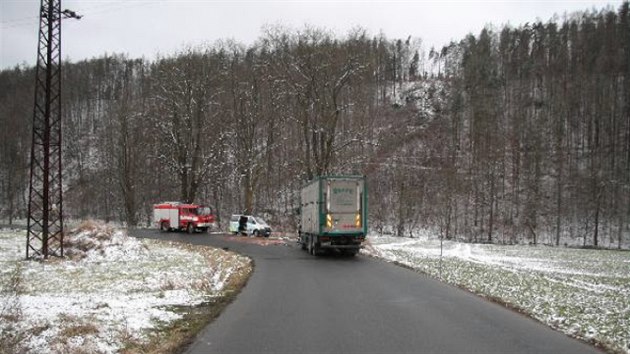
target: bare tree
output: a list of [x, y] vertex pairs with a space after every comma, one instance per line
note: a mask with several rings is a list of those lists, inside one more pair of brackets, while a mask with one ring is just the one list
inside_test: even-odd
[[177, 175], [179, 187], [179, 199], [188, 202], [195, 201], [200, 184], [211, 172], [225, 138], [225, 131], [222, 124], [217, 124], [220, 120], [220, 111], [216, 109], [219, 97], [224, 91], [219, 84], [222, 79], [226, 57], [225, 53], [209, 49], [203, 53], [190, 50], [174, 58], [160, 59], [153, 68], [152, 85], [153, 98], [149, 121], [153, 124], [159, 137], [158, 160], [163, 168]]

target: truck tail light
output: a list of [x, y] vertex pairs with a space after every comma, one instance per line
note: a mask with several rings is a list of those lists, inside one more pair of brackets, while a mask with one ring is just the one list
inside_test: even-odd
[[332, 216], [331, 214], [327, 214], [326, 217], [326, 224], [328, 228], [332, 228], [333, 226]]
[[355, 223], [356, 227], [361, 227], [362, 223], [361, 225], [361, 214], [359, 213], [357, 213], [355, 217]]

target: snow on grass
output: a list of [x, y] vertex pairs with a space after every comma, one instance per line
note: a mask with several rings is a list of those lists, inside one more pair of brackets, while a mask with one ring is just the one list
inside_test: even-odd
[[233, 275], [250, 271], [249, 259], [221, 250], [206, 248], [194, 248], [181, 244], [131, 238], [123, 231], [96, 224], [88, 224], [66, 237], [65, 250], [67, 258], [42, 261], [24, 261], [26, 237], [25, 231], [0, 230], [0, 312], [0, 342], [15, 342], [15, 336], [25, 337], [13, 344], [32, 353], [52, 353], [77, 351], [95, 353], [112, 353], [120, 351], [126, 343], [145, 341], [152, 331], [184, 316], [180, 307], [198, 305], [222, 294]]
[[[507, 246], [487, 244], [473, 244], [444, 241], [441, 278], [448, 283], [463, 287], [481, 295], [504, 302], [561, 331], [584, 340], [600, 344], [612, 351], [630, 353], [630, 252], [605, 250], [558, 248], [543, 246]], [[367, 253], [417, 269], [437, 278], [440, 278], [440, 240], [432, 238], [413, 239], [390, 237], [373, 237], [369, 239], [373, 247], [366, 249]]]

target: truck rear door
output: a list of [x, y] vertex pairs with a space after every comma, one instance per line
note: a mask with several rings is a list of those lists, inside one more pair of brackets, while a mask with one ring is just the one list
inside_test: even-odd
[[325, 181], [325, 220], [324, 231], [330, 233], [358, 233], [363, 231], [363, 203], [364, 197], [363, 180], [359, 179], [329, 179]]

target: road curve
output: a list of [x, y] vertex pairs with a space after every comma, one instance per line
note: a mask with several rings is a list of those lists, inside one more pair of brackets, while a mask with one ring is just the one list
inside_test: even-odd
[[255, 270], [247, 285], [232, 304], [212, 323], [203, 330], [186, 352], [191, 354], [204, 353], [572, 353], [601, 353], [597, 349], [553, 330], [533, 320], [466, 292], [410, 270], [367, 257], [310, 256], [294, 243], [261, 246], [222, 235], [167, 233], [145, 230], [135, 230], [130, 233], [135, 236], [174, 240], [229, 249], [251, 257], [255, 263]]

